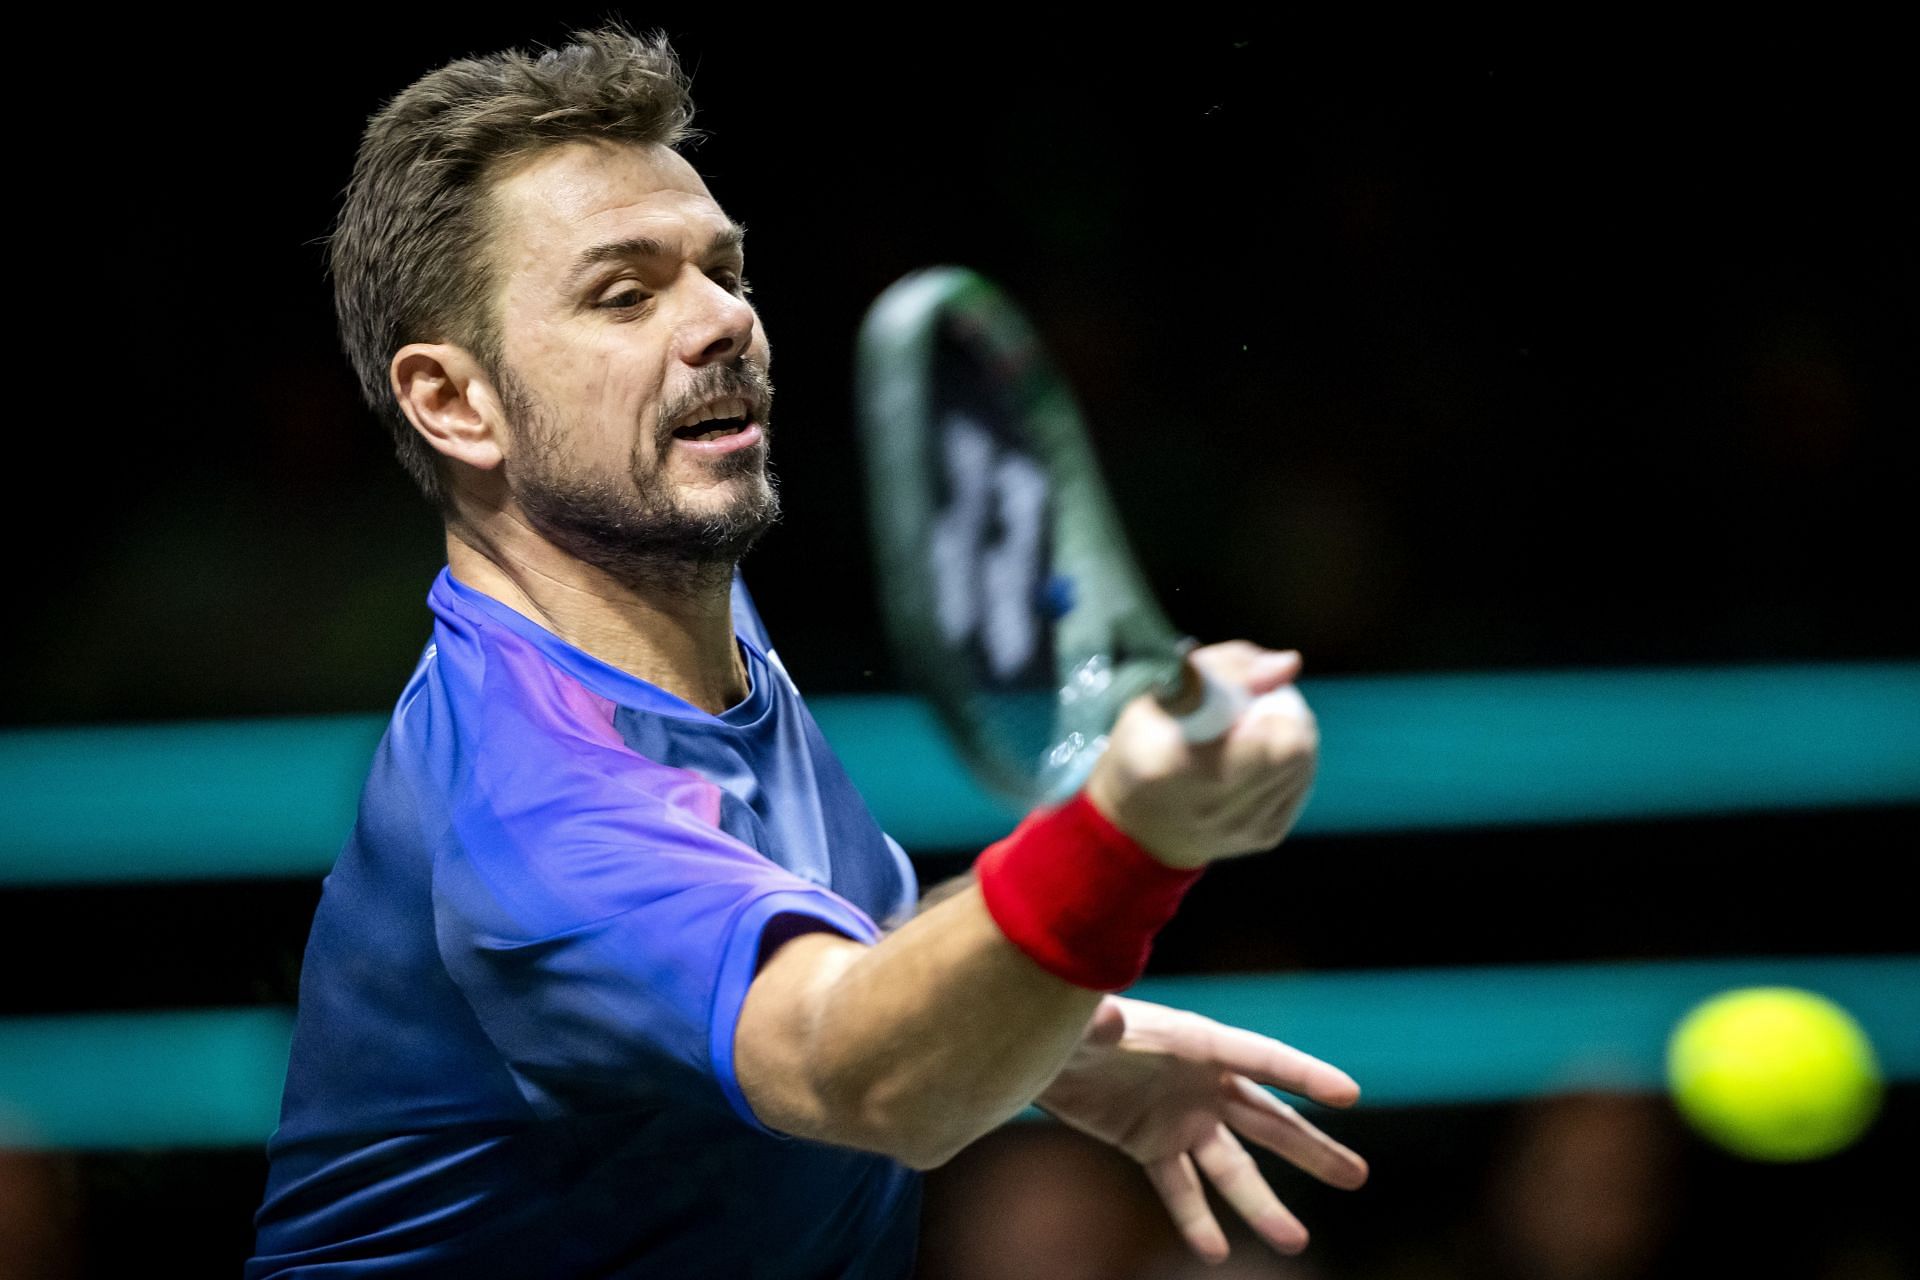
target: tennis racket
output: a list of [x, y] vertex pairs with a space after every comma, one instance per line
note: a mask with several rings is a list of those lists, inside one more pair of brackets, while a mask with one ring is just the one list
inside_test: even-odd
[[1188, 742], [1220, 738], [1248, 703], [1245, 692], [1212, 680], [1185, 659], [1195, 642], [1169, 624], [1143, 583], [1108, 497], [1074, 397], [1019, 308], [988, 280], [962, 267], [937, 267], [907, 275], [878, 296], [858, 338], [856, 388], [886, 624], [903, 673], [926, 692], [977, 778], [1021, 808], [1066, 798], [1085, 781], [1122, 706], [1146, 692], [1177, 718]]

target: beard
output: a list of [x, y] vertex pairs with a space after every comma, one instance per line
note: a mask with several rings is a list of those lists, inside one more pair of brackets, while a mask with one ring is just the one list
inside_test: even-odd
[[[651, 432], [639, 435], [626, 473], [595, 473], [572, 462], [566, 425], [504, 367], [497, 381], [511, 426], [522, 444], [511, 469], [511, 491], [535, 528], [559, 548], [637, 591], [664, 591], [690, 599], [727, 585], [737, 564], [781, 515], [777, 483], [768, 466], [769, 417], [773, 389], [764, 366], [744, 359], [733, 366], [704, 368], [682, 396], [662, 405]], [[682, 502], [666, 472], [675, 439], [672, 423], [704, 403], [721, 396], [744, 396], [763, 431], [763, 441], [707, 461], [705, 474], [733, 493], [720, 507], [694, 509]]]

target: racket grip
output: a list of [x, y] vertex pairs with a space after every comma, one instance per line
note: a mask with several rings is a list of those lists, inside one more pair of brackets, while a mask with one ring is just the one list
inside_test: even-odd
[[1249, 704], [1250, 698], [1244, 689], [1223, 683], [1189, 662], [1186, 667], [1199, 679], [1201, 686], [1201, 701], [1192, 709], [1175, 717], [1186, 743], [1194, 744], [1211, 743], [1223, 736]]

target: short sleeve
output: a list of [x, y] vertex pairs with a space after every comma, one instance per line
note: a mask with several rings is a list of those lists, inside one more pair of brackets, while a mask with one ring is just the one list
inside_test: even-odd
[[899, 927], [914, 917], [917, 912], [920, 894], [917, 875], [906, 850], [889, 834], [883, 833], [884, 842], [896, 868], [900, 888], [899, 895], [880, 920], [883, 929], [889, 931]]
[[728, 1106], [745, 1123], [766, 1133], [738, 1088], [732, 1044], [742, 1003], [757, 969], [762, 933], [777, 916], [786, 932], [817, 926], [868, 943], [880, 936], [874, 922], [850, 902], [781, 868], [718, 828], [719, 789], [696, 775], [652, 762], [631, 751], [589, 705], [535, 726], [496, 702], [485, 740], [491, 748], [459, 786], [446, 839], [435, 859], [433, 891], [436, 936], [442, 960], [534, 1111], [547, 1116], [697, 1103]]

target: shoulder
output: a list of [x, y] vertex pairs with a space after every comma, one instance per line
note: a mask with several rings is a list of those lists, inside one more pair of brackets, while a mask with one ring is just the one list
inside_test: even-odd
[[402, 698], [388, 736], [396, 764], [436, 792], [445, 806], [448, 838], [441, 842], [440, 860], [521, 860], [537, 848], [541, 865], [554, 865], [564, 852], [605, 844], [697, 843], [711, 837], [718, 825], [721, 798], [715, 785], [684, 769], [671, 767], [635, 752], [615, 725], [619, 705], [560, 668], [523, 635], [475, 611], [438, 610], [434, 636]]

